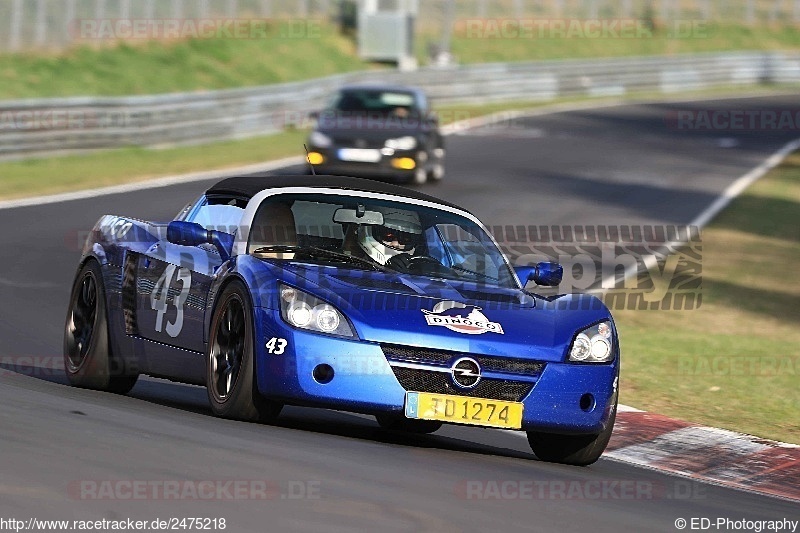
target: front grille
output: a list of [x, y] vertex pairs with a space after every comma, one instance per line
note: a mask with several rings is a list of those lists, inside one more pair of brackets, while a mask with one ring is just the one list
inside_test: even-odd
[[532, 389], [534, 383], [520, 382], [507, 380], [483, 379], [472, 389], [461, 389], [452, 384], [450, 373], [400, 367], [391, 367], [394, 373], [403, 388], [408, 391], [424, 392], [439, 394], [449, 394], [472, 397], [518, 402], [522, 400]]
[[539, 376], [544, 369], [545, 363], [538, 361], [508, 357], [478, 355], [449, 351], [444, 351], [396, 345], [382, 344], [382, 349], [388, 360], [411, 362], [425, 364], [449, 365], [458, 358], [467, 356], [476, 360], [483, 370], [530, 376]]
[[334, 141], [335, 144], [342, 147], [355, 148], [360, 148], [379, 149], [384, 147], [385, 140], [381, 139], [366, 139], [362, 137], [347, 137], [335, 136]]

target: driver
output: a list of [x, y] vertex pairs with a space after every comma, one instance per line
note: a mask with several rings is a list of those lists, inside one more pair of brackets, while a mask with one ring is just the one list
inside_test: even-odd
[[358, 243], [360, 247], [368, 256], [381, 265], [386, 265], [392, 258], [401, 254], [413, 255], [417, 247], [421, 244], [422, 236], [422, 229], [417, 213], [410, 211], [393, 208], [378, 209], [383, 213], [384, 224], [379, 226], [358, 226]]

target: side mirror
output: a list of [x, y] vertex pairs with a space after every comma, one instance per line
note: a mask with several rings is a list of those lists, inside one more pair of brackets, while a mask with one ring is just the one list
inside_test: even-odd
[[233, 237], [225, 233], [213, 230], [207, 230], [201, 225], [193, 222], [181, 221], [173, 221], [169, 223], [167, 230], [167, 241], [176, 245], [189, 246], [197, 246], [201, 244], [212, 244], [217, 250], [223, 262], [230, 258], [230, 254], [229, 249], [233, 242]]
[[439, 118], [437, 113], [433, 111], [432, 111], [428, 113], [426, 118], [428, 123], [432, 126], [438, 126], [439, 122]]
[[186, 246], [195, 246], [210, 242], [208, 231], [201, 225], [193, 222], [181, 221], [174, 221], [169, 223], [167, 230], [167, 240], [174, 244]]
[[534, 266], [515, 267], [515, 272], [524, 286], [528, 281], [532, 281], [538, 285], [555, 287], [560, 284], [563, 276], [563, 268], [560, 264], [553, 262], [541, 262]]

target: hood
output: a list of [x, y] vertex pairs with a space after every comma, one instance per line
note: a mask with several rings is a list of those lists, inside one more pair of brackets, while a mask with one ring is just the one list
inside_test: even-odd
[[293, 273], [285, 280], [337, 306], [350, 319], [361, 339], [378, 343], [406, 345], [476, 354], [508, 356], [546, 361], [561, 361], [575, 333], [596, 321], [608, 318], [610, 314], [599, 300], [594, 299], [598, 305], [585, 305], [585, 298], [580, 306], [569, 305], [574, 300], [567, 296], [548, 301], [531, 295], [521, 290], [393, 273], [373, 272], [309, 265], [289, 264], [283, 267], [284, 272]]

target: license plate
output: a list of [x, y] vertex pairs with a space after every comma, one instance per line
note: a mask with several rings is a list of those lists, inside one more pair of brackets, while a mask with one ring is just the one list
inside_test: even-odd
[[380, 151], [376, 149], [366, 149], [344, 148], [338, 150], [338, 156], [340, 160], [359, 162], [366, 162], [375, 163], [380, 161], [381, 157]]
[[523, 407], [523, 403], [469, 397], [418, 392], [409, 392], [406, 394], [405, 413], [406, 418], [434, 420], [447, 422], [514, 429], [521, 429]]

